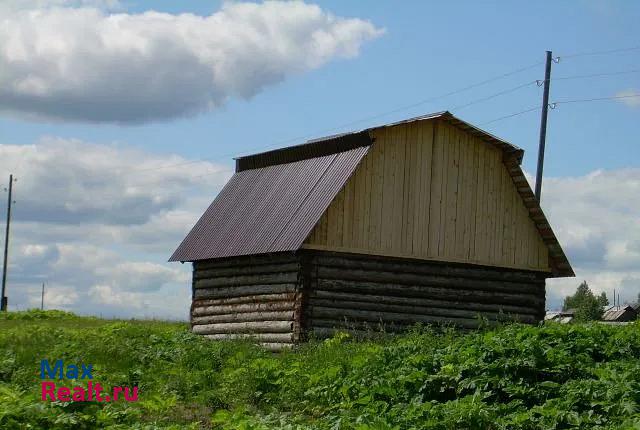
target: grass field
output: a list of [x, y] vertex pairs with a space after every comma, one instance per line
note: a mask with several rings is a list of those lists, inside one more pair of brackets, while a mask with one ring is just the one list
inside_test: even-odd
[[[189, 333], [187, 324], [146, 321], [117, 321], [78, 317], [68, 313], [31, 311], [0, 316], [0, 429], [176, 428], [273, 429], [592, 429], [640, 429], [640, 323], [624, 326], [588, 325], [508, 326], [463, 334], [450, 330], [433, 331], [422, 327], [401, 337], [384, 337], [368, 341], [350, 339], [347, 334], [322, 342], [313, 342], [293, 352], [272, 354], [243, 342], [210, 342]], [[41, 402], [40, 360], [64, 359], [65, 364], [93, 364], [93, 379], [105, 386], [139, 386], [138, 402]], [[59, 384], [87, 386], [85, 380], [63, 380]]]

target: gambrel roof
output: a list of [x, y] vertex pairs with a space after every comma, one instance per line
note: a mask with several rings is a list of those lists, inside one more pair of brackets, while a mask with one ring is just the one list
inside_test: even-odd
[[303, 144], [247, 156], [236, 159], [236, 171], [171, 257], [169, 261], [189, 261], [298, 250], [331, 203], [364, 158], [373, 142], [371, 135], [373, 130], [416, 122], [434, 120], [444, 121], [477, 137], [502, 151], [503, 161], [536, 228], [549, 251], [550, 266], [553, 276], [573, 276], [573, 271], [528, 183], [520, 166], [523, 150], [455, 117], [450, 112], [440, 112], [350, 133], [313, 140]]

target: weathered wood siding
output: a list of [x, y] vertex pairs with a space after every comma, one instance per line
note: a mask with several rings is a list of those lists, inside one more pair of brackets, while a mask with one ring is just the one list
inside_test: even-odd
[[503, 162], [501, 151], [478, 138], [445, 122], [433, 120], [377, 129], [372, 132], [375, 142], [364, 159], [312, 231], [303, 247], [325, 250], [383, 255], [543, 271], [550, 271], [548, 249], [541, 238]]
[[543, 319], [545, 307], [545, 277], [540, 272], [517, 270], [508, 270], [466, 265], [332, 253], [314, 253], [310, 260], [310, 285], [304, 308], [304, 323], [307, 331], [321, 337], [329, 335], [336, 329], [346, 329], [358, 331], [372, 330], [399, 331], [420, 322], [426, 324], [449, 324], [464, 328], [476, 328], [482, 317], [490, 321], [517, 321], [525, 323], [536, 323]]
[[535, 324], [543, 318], [545, 301], [545, 274], [541, 272], [487, 267], [411, 259], [340, 253], [305, 249], [297, 253], [283, 253], [194, 262], [191, 316], [192, 331], [212, 339], [251, 337], [269, 349], [281, 350], [303, 340], [307, 335], [323, 337], [331, 335], [337, 328], [365, 332], [383, 329], [388, 332], [400, 331], [418, 323], [451, 325], [464, 328], [477, 328], [481, 317], [489, 321], [517, 321]]
[[212, 339], [252, 337], [269, 349], [279, 350], [292, 344], [299, 339], [301, 331], [300, 297], [301, 293], [301, 262], [300, 257], [291, 253], [241, 257], [217, 260], [194, 261], [193, 272], [193, 298], [190, 315], [192, 331]]

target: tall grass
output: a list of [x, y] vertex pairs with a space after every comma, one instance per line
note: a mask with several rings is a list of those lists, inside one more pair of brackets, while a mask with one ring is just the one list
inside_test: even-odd
[[[70, 313], [38, 312], [11, 313], [0, 318], [0, 428], [88, 428], [112, 428], [337, 429], [640, 429], [640, 323], [620, 327], [601, 325], [551, 325], [540, 327], [513, 325], [463, 334], [452, 330], [437, 331], [419, 327], [403, 336], [354, 341], [346, 333], [322, 342], [313, 342], [288, 353], [272, 354], [244, 342], [212, 342], [189, 333], [186, 324], [137, 321], [112, 321], [78, 317]], [[94, 364], [93, 379], [106, 386], [139, 386], [139, 403], [53, 403], [40, 401], [39, 363], [43, 359], [64, 359], [66, 364]], [[86, 383], [82, 381], [65, 381], [67, 385]]]

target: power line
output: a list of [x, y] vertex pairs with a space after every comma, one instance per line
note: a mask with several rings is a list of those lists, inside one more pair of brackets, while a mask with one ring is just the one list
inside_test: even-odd
[[[640, 93], [638, 94], [634, 94], [615, 96], [581, 99], [561, 100], [550, 103], [549, 105], [553, 110], [557, 105], [564, 104], [577, 103], [610, 100], [630, 98], [640, 97]], [[530, 108], [507, 115], [503, 116], [478, 124], [480, 126], [488, 124], [513, 117], [521, 115], [541, 108], [541, 106], [539, 105]]]
[[[545, 62], [538, 62], [528, 66], [522, 67], [506, 73], [436, 96], [425, 99], [384, 112], [355, 120], [333, 127], [324, 129], [265, 145], [248, 148], [246, 152], [251, 152], [297, 141], [323, 133], [334, 131], [349, 126], [379, 118], [413, 108], [473, 89], [487, 84], [531, 69], [540, 65]], [[153, 171], [168, 168], [185, 166], [207, 161], [219, 160], [239, 153], [233, 152], [205, 158], [143, 169], [128, 170], [131, 172], [140, 172]], [[461, 110], [465, 108], [521, 89], [539, 81], [532, 81], [517, 86], [455, 107], [450, 110]], [[554, 78], [553, 80], [568, 80], [620, 75], [640, 72], [640, 68], [626, 71], [595, 73], [597, 74], [578, 75]], [[572, 54], [556, 58], [570, 58], [591, 55], [601, 55], [638, 50], [640, 46], [636, 47], [625, 48], [603, 51], [596, 51]], [[529, 112], [535, 109], [527, 109], [527, 110], [495, 119], [481, 124], [487, 124]], [[209, 176], [206, 174], [197, 176]]]
[[488, 124], [502, 120], [521, 115], [541, 108], [541, 107], [542, 106], [538, 105], [533, 107], [520, 111], [507, 115], [496, 118], [482, 123], [478, 124], [480, 126]]
[[463, 109], [469, 106], [482, 102], [504, 95], [518, 90], [536, 83], [537, 81], [534, 80], [503, 91], [494, 94], [478, 99], [472, 101], [468, 103], [451, 108], [452, 111], [459, 110]]
[[584, 99], [561, 100], [551, 103], [551, 106], [554, 107], [559, 104], [577, 103], [586, 102], [600, 101], [607, 100], [621, 99], [630, 98], [640, 97], [640, 93], [638, 94], [632, 94], [616, 96], [604, 97]]
[[[252, 152], [259, 150], [267, 149], [303, 139], [338, 130], [349, 126], [376, 119], [396, 113], [407, 110], [470, 90], [487, 84], [534, 68], [544, 63], [538, 61], [537, 63], [522, 67], [487, 79], [452, 91], [436, 96], [428, 98], [384, 112], [365, 117], [332, 127], [318, 130], [306, 134], [275, 142], [268, 145], [263, 145], [249, 148], [246, 150]], [[190, 161], [159, 166], [152, 168], [138, 169], [136, 170], [142, 172], [194, 164], [199, 162], [219, 160], [238, 153], [235, 152]], [[505, 93], [517, 90], [519, 87], [504, 91]], [[501, 93], [488, 97], [487, 99], [499, 96]], [[479, 103], [479, 100], [471, 103], [472, 104]], [[467, 107], [464, 105], [457, 109]]]
[[537, 62], [537, 63], [514, 70], [465, 87], [437, 96], [428, 98], [411, 104], [407, 105], [382, 113], [367, 117], [324, 130], [318, 131], [320, 133], [337, 130], [344, 127], [371, 120], [416, 107], [454, 95], [464, 92], [509, 76], [511, 76], [536, 67], [543, 62]]
[[608, 50], [597, 51], [585, 52], [559, 56], [558, 58], [562, 59], [579, 57], [586, 56], [606, 55], [611, 54], [627, 52], [636, 50], [640, 50], [640, 46], [634, 46], [636, 47], [623, 48]]
[[632, 70], [613, 72], [606, 72], [593, 74], [579, 75], [570, 76], [553, 78], [552, 81], [559, 80], [565, 80], [578, 79], [598, 77], [617, 76], [627, 74], [636, 73], [640, 73], [640, 69], [630, 69]]

